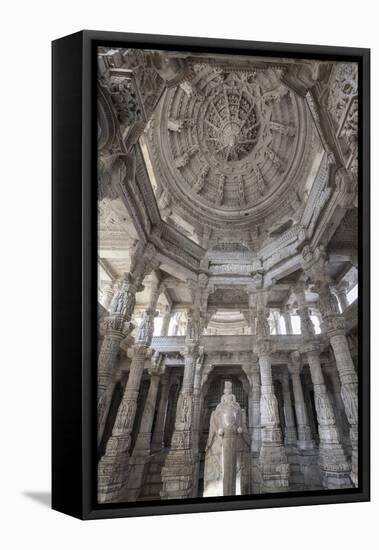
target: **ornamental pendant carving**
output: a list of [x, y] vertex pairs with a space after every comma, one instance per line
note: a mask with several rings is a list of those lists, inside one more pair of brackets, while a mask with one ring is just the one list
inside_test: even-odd
[[116, 314], [120, 316], [124, 316], [129, 321], [134, 310], [136, 300], [135, 295], [136, 289], [134, 285], [131, 281], [131, 277], [129, 274], [124, 280], [112, 301], [110, 309], [112, 314]]

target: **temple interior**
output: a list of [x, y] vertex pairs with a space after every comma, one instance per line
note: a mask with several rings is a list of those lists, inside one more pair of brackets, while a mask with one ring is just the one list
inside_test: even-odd
[[98, 48], [98, 501], [103, 503], [351, 488], [358, 485], [358, 340], [357, 67], [355, 63], [233, 55], [111, 48]]

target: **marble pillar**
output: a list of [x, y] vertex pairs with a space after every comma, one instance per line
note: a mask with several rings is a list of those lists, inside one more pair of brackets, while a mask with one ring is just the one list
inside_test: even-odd
[[251, 451], [256, 453], [260, 451], [261, 441], [261, 428], [260, 407], [261, 389], [259, 367], [259, 363], [253, 363], [251, 367], [251, 423]]
[[199, 476], [199, 437], [201, 417], [202, 398], [201, 397], [201, 388], [202, 370], [205, 356], [203, 348], [200, 346], [195, 368], [194, 382], [193, 389], [193, 408], [192, 443], [193, 452], [195, 468], [193, 487], [193, 495], [195, 498], [198, 494]]
[[161, 365], [163, 357], [157, 354], [153, 359], [152, 364], [149, 370], [150, 378], [150, 384], [140, 424], [139, 431], [130, 461], [129, 466], [130, 467], [126, 494], [126, 501], [137, 501], [142, 486], [145, 467], [148, 458], [150, 454], [151, 446], [152, 428], [156, 407], [156, 403], [160, 378], [164, 371], [164, 369]]
[[343, 323], [342, 319], [342, 324], [333, 328], [329, 322], [329, 328], [327, 332], [335, 356], [336, 364], [340, 379], [341, 387], [341, 397], [344, 405], [345, 411], [350, 427], [350, 438], [352, 450], [351, 478], [355, 486], [358, 486], [358, 379], [348, 345], [344, 330], [340, 328]]
[[274, 390], [271, 368], [271, 357], [272, 349], [271, 342], [261, 340], [256, 346], [255, 353], [258, 357], [260, 369], [261, 387], [260, 410], [262, 431], [261, 434], [261, 446], [260, 450], [259, 463], [262, 476], [262, 492], [275, 492], [288, 491], [289, 483], [289, 467], [283, 441], [282, 433], [280, 427], [278, 405]]
[[168, 399], [170, 386], [168, 373], [167, 373], [161, 377], [161, 384], [160, 386], [161, 390], [157, 413], [156, 418], [154, 430], [152, 438], [151, 447], [153, 453], [161, 451], [164, 447], [164, 435], [167, 412], [168, 404]]
[[340, 438], [336, 424], [334, 413], [326, 387], [323, 373], [321, 368], [319, 346], [318, 342], [312, 341], [304, 342], [303, 351], [306, 354], [313, 384], [315, 405], [317, 416], [319, 436], [320, 441], [319, 446], [319, 463], [320, 469], [323, 475], [323, 483], [324, 487], [330, 489], [343, 488], [347, 488], [352, 486], [349, 474], [350, 468], [347, 462], [340, 440]]
[[298, 439], [297, 444], [298, 448], [302, 450], [311, 450], [315, 448], [315, 444], [312, 437], [304, 396], [300, 374], [302, 367], [299, 352], [294, 352], [291, 356], [291, 361], [288, 366], [288, 369], [291, 375], [297, 424]]
[[116, 419], [111, 436], [107, 442], [105, 454], [100, 460], [98, 468], [98, 502], [120, 502], [125, 498], [126, 486], [129, 470], [129, 450], [131, 442], [131, 438], [137, 407], [137, 402], [142, 375], [149, 348], [145, 345], [138, 344], [133, 346], [133, 356], [128, 379], [124, 394], [117, 413]]
[[97, 390], [98, 416], [97, 421], [98, 431], [98, 444], [100, 444], [116, 381], [116, 366], [121, 343], [130, 333], [134, 327], [130, 320], [134, 310], [136, 298], [136, 293], [141, 291], [144, 288], [140, 280], [135, 278], [128, 272], [121, 280], [110, 305], [109, 315], [105, 317], [103, 322], [104, 336], [98, 358], [97, 385]]
[[133, 356], [126, 388], [118, 410], [112, 434], [107, 443], [105, 453], [98, 464], [98, 502], [119, 502], [127, 498], [127, 483], [130, 465], [129, 466], [130, 457], [129, 453], [131, 438], [137, 407], [137, 403], [142, 375], [146, 359], [151, 357], [153, 351], [150, 346], [154, 330], [154, 319], [156, 315], [156, 305], [159, 294], [159, 287], [152, 285], [149, 307], [144, 313], [137, 331], [133, 348]]
[[258, 359], [253, 356], [252, 364], [243, 369], [248, 377], [249, 385], [249, 424], [250, 446], [251, 483], [250, 484], [252, 494], [257, 494], [261, 493], [262, 487], [262, 478], [259, 463], [259, 459], [261, 444], [261, 428], [260, 407], [261, 389]]
[[177, 405], [174, 431], [171, 442], [171, 447], [162, 470], [162, 484], [161, 497], [166, 499], [177, 498], [185, 498], [192, 497], [194, 480], [195, 468], [192, 442], [193, 400], [193, 392], [195, 369], [199, 348], [198, 343], [192, 340], [187, 332], [186, 346], [184, 353], [184, 373], [182, 386]]
[[288, 370], [284, 370], [282, 374], [283, 405], [285, 422], [285, 434], [284, 441], [286, 445], [291, 446], [296, 445], [297, 441], [297, 435], [294, 416], [292, 404], [291, 393], [289, 381], [289, 375]]
[[[345, 449], [346, 454], [351, 457], [352, 449], [349, 430], [350, 426], [347, 419], [345, 411], [345, 407], [341, 395], [341, 384], [338, 371], [335, 364], [332, 364], [329, 369], [329, 374], [333, 389], [334, 396], [336, 404], [336, 415], [337, 425], [340, 426], [340, 433], [342, 440], [343, 445]], [[347, 430], [343, 429], [347, 426]]]

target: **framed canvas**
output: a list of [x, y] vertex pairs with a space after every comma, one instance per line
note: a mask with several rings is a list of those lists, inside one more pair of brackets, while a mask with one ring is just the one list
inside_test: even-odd
[[53, 41], [53, 472], [53, 509], [84, 519], [365, 501], [369, 500], [370, 459], [369, 452], [369, 297], [369, 58], [367, 49], [85, 31]]

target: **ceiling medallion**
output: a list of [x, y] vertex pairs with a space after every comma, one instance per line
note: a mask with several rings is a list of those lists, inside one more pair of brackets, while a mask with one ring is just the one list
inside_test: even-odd
[[210, 152], [217, 157], [218, 160], [228, 162], [239, 161], [247, 157], [257, 143], [259, 136], [260, 123], [255, 102], [251, 95], [244, 90], [222, 87], [217, 91], [217, 95], [213, 94], [209, 102], [204, 119], [204, 137]]

